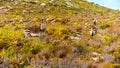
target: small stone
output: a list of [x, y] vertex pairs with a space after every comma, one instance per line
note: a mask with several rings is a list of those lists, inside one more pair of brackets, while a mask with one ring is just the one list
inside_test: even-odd
[[113, 56], [106, 53], [102, 55], [104, 61], [110, 62], [114, 62], [114, 57]]
[[46, 3], [41, 3], [40, 6], [46, 6]]

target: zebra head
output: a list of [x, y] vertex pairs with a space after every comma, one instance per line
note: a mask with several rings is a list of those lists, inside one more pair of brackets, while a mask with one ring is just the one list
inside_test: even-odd
[[97, 33], [97, 20], [95, 19], [92, 26], [90, 30], [90, 35], [93, 36]]

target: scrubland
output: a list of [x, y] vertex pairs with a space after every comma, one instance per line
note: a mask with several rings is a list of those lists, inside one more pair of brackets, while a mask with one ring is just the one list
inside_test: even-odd
[[[0, 2], [0, 68], [8, 68], [6, 67], [13, 68], [120, 68], [120, 15], [120, 11], [116, 10], [114, 10], [83, 0], [50, 0], [52, 1], [46, 0], [6, 0], [2, 1], [2, 0]], [[46, 29], [44, 37], [42, 41], [40, 41], [38, 37], [34, 37], [24, 38], [24, 31], [23, 33], [25, 23], [29, 23], [29, 26], [35, 25], [38, 26], [41, 18], [45, 19], [44, 23], [46, 24]], [[97, 26], [98, 30], [96, 35], [92, 36], [90, 36], [89, 31], [92, 25], [93, 25], [93, 20], [97, 18]]]

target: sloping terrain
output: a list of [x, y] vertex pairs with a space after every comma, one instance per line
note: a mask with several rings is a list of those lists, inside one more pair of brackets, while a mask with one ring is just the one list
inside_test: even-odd
[[[114, 10], [104, 7], [100, 6], [100, 5], [88, 2], [85, 0], [33, 0], [1, 0], [0, 3], [0, 68], [3, 68], [3, 66], [11, 68], [64, 68], [119, 68], [120, 66], [120, 54], [119, 56], [120, 48], [120, 11], [116, 10]], [[33, 26], [33, 25], [37, 26], [41, 23], [40, 20], [41, 18], [45, 18], [46, 30], [44, 37], [42, 41], [40, 41], [38, 37], [34, 37], [24, 38], [24, 32], [25, 24], [28, 23], [28, 26]], [[89, 32], [91, 27], [93, 24], [94, 19], [97, 19], [97, 26], [98, 30], [96, 35], [92, 36], [90, 36]]]

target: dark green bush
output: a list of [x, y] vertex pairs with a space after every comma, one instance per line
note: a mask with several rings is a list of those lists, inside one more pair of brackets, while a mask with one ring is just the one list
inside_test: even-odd
[[120, 64], [109, 64], [104, 67], [106, 68], [120, 68]]
[[100, 26], [101, 29], [105, 29], [111, 26], [108, 24], [103, 24], [101, 25]]

